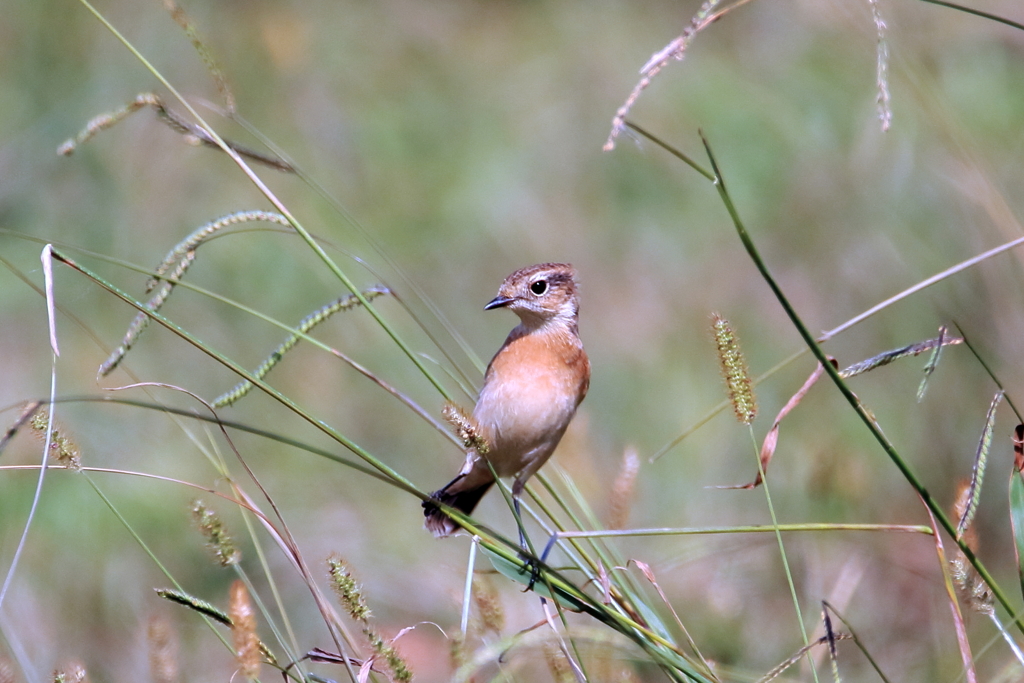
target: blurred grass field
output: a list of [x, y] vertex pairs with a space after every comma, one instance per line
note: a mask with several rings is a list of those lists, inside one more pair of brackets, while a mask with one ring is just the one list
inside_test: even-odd
[[[195, 2], [185, 6], [230, 82], [241, 116], [315, 180], [365, 232], [301, 178], [253, 167], [359, 286], [391, 285], [473, 380], [515, 322], [510, 315], [481, 311], [507, 273], [532, 262], [571, 261], [582, 280], [581, 332], [594, 368], [590, 394], [546, 473], [557, 483], [566, 470], [588, 503], [603, 516], [624, 449], [635, 446], [642, 458], [630, 527], [710, 527], [770, 523], [763, 492], [713, 489], [752, 480], [757, 470], [749, 433], [724, 411], [653, 463], [648, 460], [725, 398], [708, 329], [712, 310], [731, 319], [757, 376], [804, 345], [744, 252], [713, 185], [651, 143], [622, 136], [613, 152], [602, 152], [613, 115], [637, 82], [639, 68], [687, 25], [699, 4], [658, 2]], [[876, 114], [876, 31], [869, 3], [760, 1], [739, 8], [701, 33], [640, 97], [629, 118], [704, 163], [698, 128], [708, 137], [742, 218], [781, 286], [813, 332], [827, 330], [949, 266], [1022, 235], [1024, 164], [1024, 31], [925, 2], [884, 3], [893, 121], [883, 134]], [[9, 1], [0, 37], [0, 424], [13, 424], [24, 401], [48, 396], [51, 374], [44, 298], [20, 277], [42, 287], [39, 251], [49, 241], [151, 268], [195, 228], [230, 212], [271, 207], [224, 153], [189, 145], [144, 109], [63, 159], [54, 150], [93, 118], [152, 90], [181, 114], [182, 108], [102, 25], [78, 3]], [[150, 679], [146, 629], [153, 617], [168, 622], [179, 642], [180, 681], [228, 680], [237, 667], [230, 652], [195, 615], [154, 595], [169, 582], [81, 475], [51, 471], [0, 613], [0, 657], [15, 663], [14, 681], [41, 682], [72, 659], [84, 663], [94, 682]], [[318, 580], [331, 551], [347, 559], [385, 635], [419, 624], [396, 643], [420, 682], [451, 679], [447, 634], [458, 633], [468, 543], [465, 538], [436, 541], [422, 529], [419, 500], [324, 459], [240, 433], [232, 441], [277, 504]], [[837, 603], [891, 681], [955, 681], [962, 667], [932, 539], [924, 536], [832, 531], [784, 536], [808, 632], [816, 630], [822, 598]], [[756, 680], [803, 645], [773, 535], [623, 538], [620, 553], [649, 564], [689, 632], [724, 680]], [[768, 479], [779, 522], [928, 524], [922, 505], [833, 386], [823, 381], [786, 420]], [[884, 310], [824, 346], [843, 365], [930, 337], [955, 320], [1015, 400], [1024, 377], [1024, 275], [1020, 250], [995, 257]], [[948, 505], [970, 466], [995, 385], [965, 347], [945, 350], [923, 401], [915, 400], [925, 358], [898, 362], [850, 383], [935, 497]], [[428, 492], [442, 486], [464, 456], [446, 438], [335, 357], [302, 342], [267, 378], [270, 383]], [[122, 405], [69, 401], [55, 409], [61, 428], [77, 442], [85, 465], [145, 472], [227, 491], [210, 460], [216, 451], [238, 478], [245, 474], [214, 427]], [[295, 235], [263, 231], [238, 234], [204, 244], [186, 279], [291, 324], [346, 291]], [[255, 577], [259, 568], [237, 507], [179, 484], [97, 472], [90, 476], [187, 591], [223, 607], [233, 574], [212, 564], [187, 510], [197, 494], [223, 515]], [[58, 265], [54, 280], [58, 314], [57, 394], [97, 396], [133, 380], [122, 371], [98, 381], [96, 372], [136, 312], [80, 275]], [[222, 99], [187, 37], [158, 2], [111, 0], [98, 8], [225, 137], [259, 147], [244, 127], [216, 114]], [[162, 312], [218, 351], [253, 369], [286, 336], [280, 329], [180, 286]], [[314, 332], [438, 416], [444, 400], [363, 309], [340, 313]], [[210, 400], [237, 383], [231, 371], [154, 324], [126, 357], [125, 368], [141, 380], [176, 385]], [[1007, 505], [1013, 415], [1001, 408], [976, 525], [982, 559], [1021, 604]], [[263, 542], [302, 650], [332, 646], [308, 589], [265, 536]], [[0, 570], [7, 576], [33, 499], [37, 469], [0, 469]], [[340, 447], [256, 391], [222, 414], [341, 453]], [[377, 307], [465, 406], [473, 402], [444, 371], [452, 365], [397, 301], [381, 298]], [[1021, 669], [986, 619], [967, 618], [980, 680], [1018, 680]], [[758, 386], [757, 439], [815, 366], [806, 355]], [[496, 576], [506, 638], [542, 619], [537, 597]], [[70, 248], [67, 253], [134, 297], [144, 297], [145, 276]], [[509, 653], [506, 675], [514, 681], [551, 677], [529, 636]], [[25, 431], [0, 454], [0, 468], [39, 464], [41, 444]], [[840, 642], [843, 680], [879, 680], [856, 648]], [[504, 534], [516, 528], [499, 494], [491, 493], [477, 515]], [[630, 663], [637, 653], [589, 622], [594, 646]], [[978, 0], [976, 8], [1022, 22], [1016, 0]], [[197, 408], [187, 396], [153, 388], [150, 395], [173, 406]], [[634, 680], [667, 680], [654, 666], [632, 664]], [[345, 669], [317, 663], [320, 676], [347, 681]], [[788, 680], [814, 680], [806, 664], [787, 671]], [[417, 299], [413, 282], [446, 319]]]

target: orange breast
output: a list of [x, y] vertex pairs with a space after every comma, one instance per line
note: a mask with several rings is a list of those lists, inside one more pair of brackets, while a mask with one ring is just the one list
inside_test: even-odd
[[517, 337], [512, 334], [490, 364], [473, 416], [491, 445], [491, 449], [487, 457], [501, 477], [513, 475], [538, 460], [546, 460], [554, 449], [572, 418], [589, 385], [589, 362], [577, 338], [566, 330], [536, 332]]

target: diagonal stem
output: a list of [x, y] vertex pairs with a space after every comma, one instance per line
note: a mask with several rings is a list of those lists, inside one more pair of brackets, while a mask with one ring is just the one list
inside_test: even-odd
[[714, 183], [732, 219], [740, 239], [748, 254], [812, 353], [865, 424], [892, 462], [919, 495], [940, 526], [952, 537], [969, 561], [989, 587], [997, 600], [1011, 616], [1020, 631], [1024, 634], [1024, 618], [1016, 616], [1017, 611], [986, 568], [962, 539], [957, 540], [955, 527], [937, 502], [878, 426], [874, 418], [841, 378], [839, 372], [829, 360], [803, 322], [769, 271], [746, 230], [727, 190], [709, 143], [701, 131], [701, 137], [713, 168], [715, 178]]

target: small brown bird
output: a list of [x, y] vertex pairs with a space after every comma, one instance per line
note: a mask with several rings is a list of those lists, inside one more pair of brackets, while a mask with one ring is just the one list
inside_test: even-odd
[[[526, 481], [544, 465], [558, 444], [589, 387], [590, 364], [578, 334], [579, 302], [575, 269], [569, 264], [545, 263], [517, 270], [507, 277], [485, 309], [507, 308], [519, 316], [520, 324], [512, 330], [487, 367], [483, 386], [473, 412], [473, 421], [490, 448], [484, 456], [471, 449], [462, 470], [448, 485], [431, 495], [432, 499], [469, 514], [494, 482], [489, 462], [497, 476], [514, 476], [512, 495], [517, 505]], [[425, 527], [437, 537], [446, 537], [460, 528], [431, 501], [425, 501], [424, 505]]]

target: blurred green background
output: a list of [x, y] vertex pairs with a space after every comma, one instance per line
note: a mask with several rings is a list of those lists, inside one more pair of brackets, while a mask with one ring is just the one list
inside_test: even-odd
[[[511, 314], [481, 311], [507, 273], [534, 262], [575, 263], [583, 285], [581, 332], [594, 367], [591, 391], [548, 473], [564, 467], [600, 515], [625, 447], [635, 446], [643, 458], [631, 526], [717, 526], [769, 522], [763, 492], [713, 490], [754, 478], [750, 435], [724, 412], [653, 464], [646, 459], [705, 415], [724, 397], [708, 330], [711, 310], [730, 318], [758, 375], [802, 347], [799, 338], [747, 258], [713, 186], [655, 146], [621, 137], [616, 151], [602, 152], [612, 116], [636, 83], [640, 67], [688, 24], [697, 2], [245, 2], [185, 4], [233, 86], [240, 115], [287, 153], [381, 244], [398, 271], [332, 206], [297, 177], [254, 168], [359, 284], [390, 283], [436, 331], [443, 327], [405, 282], [415, 283], [484, 362], [515, 323]], [[708, 136], [745, 222], [778, 280], [812, 330], [826, 330], [952, 264], [1021, 235], [1024, 175], [1024, 33], [980, 18], [910, 0], [880, 6], [888, 27], [893, 128], [882, 134], [875, 110], [876, 33], [868, 2], [764, 0], [741, 7], [696, 37], [682, 63], [671, 63], [642, 95], [630, 118], [703, 162], [698, 128]], [[140, 112], [64, 159], [54, 150], [92, 118], [151, 90], [182, 111], [145, 68], [83, 7], [73, 2], [7, 0], [0, 29], [0, 399], [4, 426], [16, 420], [20, 401], [46, 396], [51, 378], [44, 301], [18, 274], [41, 286], [40, 240], [63, 243], [152, 268], [193, 229], [228, 212], [271, 207], [224, 154], [187, 145], [148, 111]], [[0, 654], [17, 663], [17, 680], [40, 681], [71, 659], [84, 662], [94, 681], [147, 680], [146, 623], [155, 616], [169, 621], [181, 642], [182, 681], [226, 680], [236, 668], [231, 656], [195, 616], [154, 596], [168, 581], [80, 476], [56, 471], [47, 478], [38, 513], [0, 615]], [[315, 573], [332, 550], [348, 558], [385, 635], [427, 620], [457, 633], [467, 539], [436, 541], [422, 530], [419, 501], [336, 464], [241, 434], [234, 443], [274, 498]], [[954, 680], [960, 664], [933, 544], [925, 537], [834, 533], [786, 537], [809, 631], [823, 598], [836, 601], [889, 676], [902, 681]], [[622, 553], [649, 563], [698, 644], [731, 681], [757, 678], [802, 645], [774, 538], [733, 535], [622, 541]], [[780, 522], [928, 523], [918, 500], [832, 386], [817, 386], [786, 422], [770, 480]], [[1024, 376], [1024, 273], [1019, 252], [997, 257], [882, 312], [826, 345], [842, 365], [928, 337], [953, 320], [962, 326], [1014, 398]], [[947, 501], [970, 465], [994, 385], [964, 347], [948, 348], [923, 402], [914, 400], [924, 360], [905, 361], [855, 380], [853, 386], [938, 499]], [[324, 352], [303, 344], [270, 375], [270, 382], [428, 491], [445, 484], [462, 460], [457, 449], [373, 384]], [[157, 474], [226, 490], [201, 451], [216, 446], [243, 476], [219, 435], [200, 425], [132, 407], [62, 403], [57, 418], [82, 449], [84, 464]], [[187, 279], [291, 324], [344, 289], [293, 236], [260, 232], [216, 240], [203, 247]], [[187, 513], [195, 489], [135, 477], [94, 474], [98, 484], [189, 592], [223, 606], [233, 573], [212, 566]], [[131, 381], [122, 371], [97, 383], [96, 370], [135, 312], [68, 268], [57, 267], [55, 298], [86, 327], [59, 316], [58, 394], [90, 396]], [[220, 96], [187, 38], [157, 1], [108, 0], [97, 7], [226, 137], [256, 147], [244, 128], [215, 114]], [[283, 338], [280, 330], [181, 287], [163, 312], [216, 349], [252, 368]], [[438, 415], [443, 400], [363, 310], [341, 314], [315, 332]], [[236, 382], [230, 372], [164, 330], [151, 327], [125, 364], [139, 379], [179, 385], [210, 400]], [[1004, 587], [1017, 585], [1004, 494], [1013, 416], [1002, 410], [977, 523], [982, 555]], [[0, 472], [0, 569], [6, 576], [26, 520], [37, 472]], [[279, 551], [268, 550], [303, 649], [332, 646], [308, 592]], [[264, 396], [253, 395], [222, 414], [339, 451], [335, 446]], [[436, 628], [422, 625], [398, 641], [419, 681], [448, 680], [448, 645]], [[756, 438], [814, 367], [806, 356], [760, 386]], [[499, 581], [508, 635], [542, 618], [537, 599]], [[396, 302], [378, 306], [417, 352], [441, 361], [443, 355]], [[144, 276], [80, 254], [81, 261], [135, 296], [143, 296]], [[3, 452], [0, 466], [37, 464], [41, 445], [24, 432]], [[977, 656], [986, 680], [1019, 675], [1004, 645]], [[253, 575], [260, 573], [237, 511], [207, 495], [233, 529]], [[515, 527], [494, 493], [479, 508], [481, 518], [510, 534]], [[843, 644], [845, 680], [875, 680], [859, 653]], [[1018, 0], [977, 0], [975, 7], [1023, 21]], [[980, 618], [969, 621], [976, 655], [996, 632]], [[156, 390], [151, 394], [175, 406], [196, 406], [182, 395]], [[319, 664], [321, 674], [343, 681], [345, 671]], [[662, 680], [654, 669], [639, 667], [637, 679]], [[444, 347], [470, 366], [449, 336]]]

